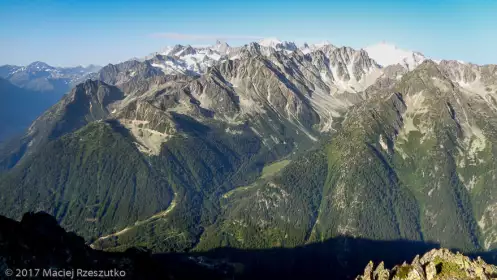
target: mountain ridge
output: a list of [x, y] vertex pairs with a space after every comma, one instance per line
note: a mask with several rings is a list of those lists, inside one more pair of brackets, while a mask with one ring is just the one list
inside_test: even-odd
[[357, 280], [364, 280], [368, 279], [375, 280], [404, 279], [424, 279], [428, 280], [435, 279], [491, 279], [497, 275], [497, 267], [493, 265], [488, 264], [479, 257], [474, 261], [458, 252], [454, 254], [447, 249], [434, 249], [421, 256], [418, 254], [410, 264], [405, 263], [396, 266], [390, 270], [385, 268], [382, 261], [375, 269], [373, 262], [369, 262], [364, 271], [364, 275], [356, 277]]
[[[147, 246], [155, 252], [208, 250], [216, 247], [253, 248], [294, 247], [345, 235], [376, 240], [430, 241], [468, 252], [495, 247], [494, 169], [496, 130], [496, 67], [426, 59], [413, 69], [399, 64], [382, 67], [363, 50], [327, 45], [306, 54], [300, 48], [290, 52], [254, 43], [234, 48], [219, 42], [217, 50], [179, 45], [149, 58], [108, 65], [69, 92], [63, 99], [35, 121], [16, 149], [0, 155], [2, 166], [0, 189], [10, 196], [0, 195], [4, 205], [3, 214], [13, 217], [30, 210], [45, 210], [57, 217], [61, 224], [89, 239], [96, 248], [119, 251], [138, 245]], [[170, 209], [174, 200], [174, 208], [162, 217], [153, 216]]]

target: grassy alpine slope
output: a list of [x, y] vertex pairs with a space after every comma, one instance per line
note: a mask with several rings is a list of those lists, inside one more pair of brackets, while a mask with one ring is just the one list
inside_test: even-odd
[[[491, 247], [496, 238], [493, 232], [495, 207], [493, 203], [495, 196], [492, 187], [495, 183], [494, 166], [495, 117], [495, 113], [484, 100], [464, 91], [445, 76], [435, 63], [427, 61], [396, 83], [392, 90], [376, 92], [371, 99], [349, 111], [339, 130], [321, 152], [321, 161], [304, 157], [294, 161], [268, 182], [261, 179], [257, 188], [242, 189], [229, 197], [225, 210], [217, 225], [207, 229], [198, 248], [202, 250], [218, 246], [251, 247], [290, 246], [323, 240], [342, 235], [384, 240], [402, 239], [432, 241], [448, 247], [471, 251]], [[304, 199], [316, 196], [314, 210], [310, 211], [301, 205], [314, 205]], [[303, 180], [290, 174], [305, 174], [311, 177]]]
[[[496, 112], [489, 97], [465, 90], [451, 80], [440, 65], [427, 61], [398, 80], [383, 80], [368, 90], [369, 99], [349, 109], [340, 124], [334, 123], [332, 137], [323, 134], [319, 148], [309, 149], [313, 142], [305, 132], [317, 121], [312, 110], [297, 117], [314, 116], [304, 128], [297, 118], [285, 118], [286, 102], [298, 102], [285, 97], [286, 91], [281, 91], [280, 99], [273, 103], [264, 98], [263, 116], [251, 117], [242, 122], [238, 119], [241, 106], [232, 95], [236, 93], [216, 72], [192, 82], [166, 81], [166, 86], [139, 96], [127, 95], [104, 84], [88, 84], [84, 89], [92, 94], [79, 96], [85, 105], [79, 114], [67, 119], [81, 127], [77, 131], [65, 118], [45, 127], [55, 138], [38, 142], [40, 148], [32, 152], [13, 169], [1, 175], [3, 212], [12, 217], [29, 210], [47, 210], [58, 218], [64, 226], [92, 239], [96, 248], [120, 251], [132, 246], [146, 246], [157, 252], [174, 251], [202, 251], [220, 247], [251, 248], [294, 247], [344, 236], [378, 240], [408, 240], [440, 243], [444, 246], [469, 251], [493, 248], [496, 241], [495, 170]], [[155, 135], [162, 124], [156, 116], [167, 119], [168, 129], [158, 153], [144, 153], [138, 144], [145, 131]], [[208, 93], [228, 103], [222, 105], [225, 111], [213, 112], [200, 108], [196, 98], [208, 98], [195, 92], [195, 87], [211, 89]], [[126, 111], [113, 115], [108, 99], [122, 101]], [[295, 106], [297, 110], [308, 110], [310, 105], [304, 102]], [[137, 127], [122, 127], [140, 119]], [[249, 91], [259, 99], [260, 90]]]
[[[2, 177], [0, 185], [1, 190], [2, 211], [15, 218], [28, 209], [43, 209], [51, 213], [67, 227], [77, 231], [86, 238], [95, 237], [126, 225], [132, 220], [143, 219], [167, 208], [172, 198], [172, 190], [165, 180], [161, 179], [126, 138], [121, 128], [112, 123], [94, 122], [75, 132], [47, 144], [42, 150]], [[10, 186], [17, 186], [13, 190]]]

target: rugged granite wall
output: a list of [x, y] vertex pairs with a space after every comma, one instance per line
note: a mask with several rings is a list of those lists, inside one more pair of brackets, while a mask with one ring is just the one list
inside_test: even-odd
[[421, 257], [418, 254], [410, 264], [405, 262], [401, 265], [396, 266], [390, 270], [384, 267], [383, 261], [375, 267], [374, 263], [371, 260], [364, 270], [364, 274], [357, 277], [356, 280], [379, 280], [402, 279], [418, 280], [453, 279], [478, 279], [482, 280], [491, 279], [497, 279], [497, 267], [493, 265], [488, 264], [480, 258], [472, 259], [459, 253], [454, 253], [446, 249], [433, 249]]

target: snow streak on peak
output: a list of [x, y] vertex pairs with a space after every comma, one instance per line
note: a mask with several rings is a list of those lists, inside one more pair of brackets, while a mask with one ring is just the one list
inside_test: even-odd
[[275, 48], [277, 45], [282, 44], [282, 41], [281, 41], [276, 38], [266, 38], [259, 41], [259, 45], [267, 47], [271, 47]]
[[261, 40], [258, 44], [263, 47], [270, 48], [271, 48], [278, 51], [284, 51], [288, 54], [298, 49], [294, 42], [282, 41], [276, 38], [268, 38]]
[[230, 46], [225, 42], [217, 40], [215, 45], [211, 48], [214, 50], [222, 54], [227, 54], [229, 52]]
[[381, 42], [381, 43], [364, 48], [368, 55], [381, 65], [385, 67], [391, 65], [400, 64], [410, 70], [414, 69], [416, 67], [423, 62], [426, 58], [422, 53], [416, 52], [401, 49], [392, 44]]
[[[218, 40], [213, 44], [206, 46], [178, 45], [167, 47], [158, 52], [152, 54], [143, 60], [153, 60], [153, 66], [161, 68], [166, 73], [192, 73], [199, 75], [205, 73], [208, 69], [216, 64], [225, 62], [231, 60], [238, 60], [244, 57], [254, 54], [269, 57], [277, 52], [289, 55], [300, 49], [299, 53], [318, 57], [323, 55], [328, 58], [332, 57], [334, 61], [342, 57], [347, 58], [344, 65], [348, 65], [351, 63], [350, 58], [354, 56], [360, 57], [357, 63], [351, 66], [349, 73], [357, 74], [353, 68], [360, 64], [366, 74], [371, 70], [369, 64], [378, 64], [384, 67], [399, 64], [409, 71], [414, 69], [427, 59], [423, 54], [416, 52], [401, 49], [392, 44], [384, 42], [359, 50], [355, 50], [349, 47], [343, 47], [339, 48], [327, 41], [311, 44], [305, 43], [301, 46], [297, 47], [294, 42], [284, 41], [271, 37], [242, 46], [233, 47], [222, 41]], [[362, 67], [364, 63], [368, 64], [368, 67]], [[334, 69], [341, 73], [342, 69]], [[368, 61], [373, 58], [374, 62]], [[361, 80], [358, 75], [357, 80]], [[161, 55], [165, 57], [156, 57]]]
[[312, 44], [304, 43], [300, 48], [301, 51], [305, 54], [307, 54], [318, 50], [322, 50], [322, 49], [331, 47], [332, 49], [335, 48], [329, 41], [323, 41], [323, 42]]

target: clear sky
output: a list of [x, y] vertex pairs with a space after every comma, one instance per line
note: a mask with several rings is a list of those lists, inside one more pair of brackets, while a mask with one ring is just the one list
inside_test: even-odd
[[430, 57], [440, 59], [456, 59], [480, 64], [497, 63], [497, 0], [441, 0], [437, 1], [409, 0], [385, 1], [359, 0], [339, 1], [327, 0], [284, 1], [270, 0], [229, 1], [213, 0], [208, 1], [190, 0], [135, 1], [127, 0], [0, 0], [0, 64], [24, 65], [37, 60], [56, 66], [61, 66], [116, 63], [134, 57], [141, 57], [175, 43], [203, 45], [214, 43], [217, 37], [233, 45], [239, 45], [252, 41], [257, 41], [259, 37], [273, 37], [298, 43], [327, 41], [340, 46], [344, 45], [359, 48], [385, 41], [404, 49], [419, 51]]

